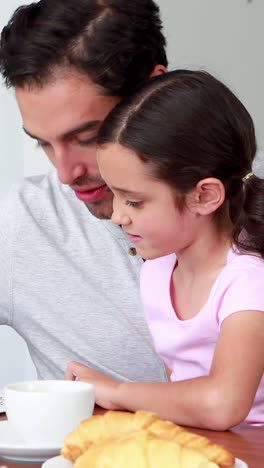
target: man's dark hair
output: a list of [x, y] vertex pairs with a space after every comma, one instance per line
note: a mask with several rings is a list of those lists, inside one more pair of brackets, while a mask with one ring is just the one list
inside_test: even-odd
[[87, 76], [96, 84], [102, 87], [104, 94], [116, 96], [126, 96], [143, 84], [157, 64], [168, 65], [165, 50], [166, 41], [162, 33], [162, 26], [159, 14], [159, 7], [151, 0], [42, 0], [27, 5], [19, 6], [1, 33], [0, 64], [0, 70], [8, 87], [22, 87], [26, 85], [42, 87], [48, 82], [55, 78], [60, 70], [67, 70], [72, 68]]

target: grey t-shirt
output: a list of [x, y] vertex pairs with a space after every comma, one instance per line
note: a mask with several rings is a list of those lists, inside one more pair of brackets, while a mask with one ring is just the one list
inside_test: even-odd
[[130, 256], [128, 252], [131, 244], [121, 229], [108, 220], [99, 220], [91, 215], [83, 203], [78, 200], [70, 188], [59, 183], [55, 171], [47, 175], [25, 179], [0, 205], [0, 323], [13, 327], [26, 341], [40, 379], [62, 378], [68, 362], [75, 360], [100, 370], [120, 380], [135, 381], [165, 381], [166, 376], [163, 364], [154, 350], [151, 336], [144, 318], [139, 295], [139, 275], [142, 259], [138, 256]]

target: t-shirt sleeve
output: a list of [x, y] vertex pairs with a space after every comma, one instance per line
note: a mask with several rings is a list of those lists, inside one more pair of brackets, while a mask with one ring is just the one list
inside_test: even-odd
[[253, 310], [264, 311], [264, 259], [256, 259], [252, 265], [248, 266], [241, 264], [241, 269], [233, 273], [228, 285], [222, 297], [221, 306], [219, 310], [219, 317], [220, 325], [225, 318], [234, 313], [240, 311]]
[[12, 318], [12, 292], [13, 250], [15, 231], [15, 196], [12, 189], [7, 198], [1, 200], [0, 203], [0, 325], [10, 325]]

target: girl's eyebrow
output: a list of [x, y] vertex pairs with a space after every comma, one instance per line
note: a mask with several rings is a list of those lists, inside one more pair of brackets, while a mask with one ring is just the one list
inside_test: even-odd
[[111, 186], [111, 189], [124, 193], [126, 193], [128, 195], [140, 195], [141, 192], [136, 191], [132, 191], [128, 189], [123, 188], [114, 186]]

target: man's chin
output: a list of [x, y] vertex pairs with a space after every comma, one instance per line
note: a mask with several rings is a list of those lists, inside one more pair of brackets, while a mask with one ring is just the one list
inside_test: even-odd
[[111, 219], [112, 214], [113, 210], [113, 199], [111, 198], [112, 199], [104, 200], [104, 199], [93, 202], [84, 202], [90, 213], [94, 216], [99, 219], [105, 220], [106, 219]]

